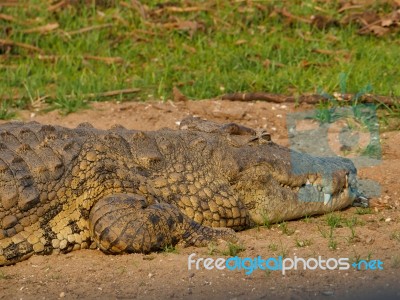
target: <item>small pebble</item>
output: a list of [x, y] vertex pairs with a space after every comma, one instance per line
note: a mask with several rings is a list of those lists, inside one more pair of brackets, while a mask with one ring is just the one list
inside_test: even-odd
[[59, 296], [61, 298], [65, 297], [65, 292], [61, 292]]

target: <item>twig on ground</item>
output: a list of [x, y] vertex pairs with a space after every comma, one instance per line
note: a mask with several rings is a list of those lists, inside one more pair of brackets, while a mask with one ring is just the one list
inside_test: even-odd
[[26, 6], [26, 3], [10, 2], [2, 2], [1, 1], [0, 6], [5, 7], [17, 7]]
[[[124, 61], [122, 57], [106, 57], [98, 56], [86, 55], [82, 55], [83, 59], [89, 60], [93, 60], [105, 62], [106, 64], [121, 63]], [[67, 56], [47, 55], [42, 55], [40, 54], [36, 57], [40, 60], [49, 61], [53, 62], [58, 60], [64, 57], [69, 57]]]
[[358, 9], [365, 7], [362, 5], [354, 5], [348, 4], [350, 5], [346, 5], [342, 7], [338, 10], [338, 13], [341, 13], [347, 10]]
[[[98, 93], [92, 93], [84, 94], [80, 97], [85, 98], [96, 98], [109, 97], [123, 95], [137, 93], [141, 91], [141, 89], [137, 88], [132, 88], [130, 89], [126, 89], [116, 90]], [[76, 95], [67, 95], [66, 98], [71, 98], [76, 97]]]
[[106, 64], [121, 63], [124, 61], [122, 57], [104, 57], [88, 55], [83, 55], [84, 59], [89, 60], [93, 60], [105, 62]]
[[161, 14], [166, 12], [175, 13], [182, 13], [193, 12], [208, 11], [208, 9], [204, 7], [179, 7], [171, 6], [167, 6], [165, 7], [154, 11], [154, 14]]
[[64, 7], [64, 6], [68, 5], [70, 1], [68, 0], [63, 0], [61, 1], [56, 3], [48, 7], [48, 11], [51, 12], [53, 12], [59, 9]]
[[144, 20], [146, 20], [148, 19], [147, 12], [145, 6], [142, 5], [140, 1], [134, 0], [129, 1], [131, 2], [130, 4], [123, 2], [121, 2], [121, 5], [135, 10], [139, 13], [140, 17]]
[[[110, 97], [124, 95], [137, 93], [141, 91], [141, 89], [137, 88], [130, 88], [132, 89], [127, 89], [115, 90], [97, 93], [91, 93], [80, 95], [80, 97], [84, 99], [99, 98]], [[0, 102], [4, 101], [17, 100], [28, 97], [29, 99], [29, 96], [25, 95], [16, 95], [8, 97], [3, 95], [4, 96], [0, 96]], [[52, 95], [45, 95], [38, 97], [36, 100], [44, 101], [42, 100], [46, 99], [53, 98], [56, 96]], [[72, 95], [73, 94], [69, 95], [66, 95], [65, 98], [70, 99], [75, 98], [78, 96], [74, 94]]]
[[32, 51], [36, 52], [43, 53], [43, 50], [37, 47], [33, 46], [29, 44], [16, 42], [11, 40], [0, 39], [0, 45], [9, 46], [14, 46], [26, 49]]
[[276, 11], [281, 14], [283, 16], [289, 19], [293, 19], [304, 23], [311, 24], [312, 22], [312, 20], [298, 16], [292, 14], [284, 8]]
[[69, 36], [70, 36], [78, 34], [85, 33], [90, 31], [102, 29], [114, 26], [114, 24], [108, 23], [106, 24], [98, 25], [82, 28], [78, 30], [67, 32], [64, 33]]
[[58, 28], [59, 26], [59, 24], [57, 23], [50, 23], [43, 26], [41, 26], [34, 28], [23, 30], [21, 32], [26, 34], [33, 33], [41, 33], [41, 34], [49, 32], [54, 30]]
[[3, 20], [11, 22], [18, 22], [18, 20], [13, 17], [14, 16], [4, 14], [0, 14], [0, 19]]
[[[281, 95], [269, 93], [259, 92], [253, 93], [238, 93], [226, 94], [221, 97], [222, 100], [241, 101], [253, 101], [258, 100], [276, 103], [283, 103], [287, 102], [292, 103], [301, 103], [316, 104], [322, 101], [332, 100], [333, 99], [339, 102], [349, 102], [356, 97], [354, 94], [345, 94], [335, 93], [332, 97], [321, 95], [316, 94], [295, 96]], [[400, 98], [393, 97], [387, 96], [382, 96], [366, 94], [358, 97], [358, 102], [365, 103], [382, 103], [388, 105], [393, 105], [399, 102]]]

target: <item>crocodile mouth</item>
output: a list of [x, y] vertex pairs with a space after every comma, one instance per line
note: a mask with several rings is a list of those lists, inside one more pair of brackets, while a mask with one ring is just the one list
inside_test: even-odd
[[327, 213], [336, 210], [342, 209], [351, 205], [355, 206], [368, 207], [368, 199], [359, 194], [357, 190], [357, 179], [354, 170], [345, 168], [337, 169], [333, 172], [317, 173], [295, 174], [288, 172], [280, 172], [276, 169], [272, 170], [270, 164], [259, 164], [243, 171], [239, 177], [233, 183], [236, 190], [243, 200], [249, 212], [250, 218], [255, 224], [264, 224], [266, 219], [270, 222], [280, 222], [280, 221], [297, 219], [301, 217]]
[[305, 182], [301, 184], [293, 184], [293, 185], [280, 182], [278, 178], [274, 178], [279, 184], [281, 188], [297, 195], [298, 201], [305, 202], [323, 202], [325, 206], [331, 204], [335, 198], [339, 198], [343, 194], [350, 194], [349, 191], [356, 191], [356, 181], [351, 174], [347, 173], [341, 178], [340, 182], [335, 182], [333, 178], [325, 178], [318, 174], [313, 174], [306, 176]]
[[279, 176], [275, 176], [273, 171], [272, 176], [276, 182], [278, 182], [282, 190], [292, 194], [297, 195], [297, 200], [304, 203], [311, 202], [324, 203], [324, 205], [333, 205], [337, 199], [343, 199], [343, 197], [347, 197], [353, 206], [368, 208], [369, 206], [369, 198], [357, 191], [357, 177], [355, 173], [347, 170], [342, 170], [332, 174], [326, 174], [322, 175], [318, 174], [309, 174], [303, 177], [303, 181], [299, 184], [297, 179], [293, 182], [283, 181]]
[[318, 157], [310, 163], [301, 165], [294, 165], [282, 160], [280, 164], [265, 162], [260, 162], [242, 170], [232, 183], [245, 202], [253, 221], [261, 225], [265, 217], [274, 222], [299, 218], [305, 215], [323, 214], [335, 210], [339, 210], [351, 205], [355, 206], [368, 207], [368, 199], [359, 194], [357, 190], [357, 179], [356, 170], [350, 161], [337, 158], [323, 158], [321, 163]]

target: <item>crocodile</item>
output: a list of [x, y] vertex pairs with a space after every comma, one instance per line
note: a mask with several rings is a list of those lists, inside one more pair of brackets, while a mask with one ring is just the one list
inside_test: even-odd
[[322, 158], [296, 152], [274, 143], [268, 133], [233, 123], [223, 125], [193, 117], [189, 117], [181, 121], [179, 131], [166, 128], [155, 131], [130, 130], [118, 125], [108, 130], [97, 129], [88, 123], [83, 123], [72, 129], [33, 122], [10, 122], [0, 126], [0, 266], [13, 264], [36, 254], [64, 253], [84, 248], [99, 249], [106, 253], [115, 254], [158, 251], [169, 245], [202, 246], [217, 240], [236, 241], [236, 231], [268, 222], [276, 222], [339, 210], [356, 203], [365, 203], [365, 199], [357, 191], [357, 170], [349, 159], [338, 157]]

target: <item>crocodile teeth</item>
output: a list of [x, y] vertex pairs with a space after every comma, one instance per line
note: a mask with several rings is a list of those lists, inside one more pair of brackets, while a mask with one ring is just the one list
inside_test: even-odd
[[348, 184], [349, 186], [348, 181], [348, 176], [346, 173], [345, 178], [345, 188], [348, 188]]
[[326, 205], [330, 202], [332, 197], [331, 194], [328, 194], [324, 193], [324, 205]]
[[309, 174], [308, 179], [312, 184], [316, 181], [317, 178], [316, 175], [310, 175]]
[[307, 178], [306, 185], [311, 185], [309, 178], [308, 180]]

